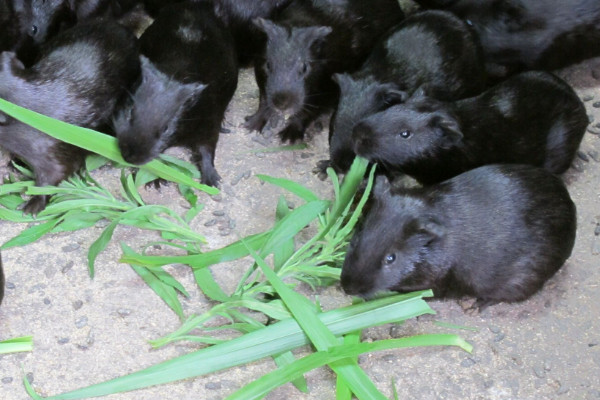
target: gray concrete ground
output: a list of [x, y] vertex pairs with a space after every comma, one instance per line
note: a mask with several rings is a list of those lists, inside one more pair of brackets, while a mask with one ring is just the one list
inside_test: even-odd
[[[578, 234], [573, 254], [558, 274], [538, 294], [523, 303], [494, 305], [476, 316], [466, 315], [455, 301], [430, 301], [438, 315], [419, 318], [401, 326], [389, 325], [364, 331], [363, 340], [374, 340], [430, 332], [449, 332], [433, 323], [439, 321], [473, 327], [479, 330], [458, 332], [475, 346], [472, 355], [453, 348], [426, 348], [380, 352], [360, 357], [360, 364], [386, 395], [391, 396], [393, 379], [401, 399], [490, 399], [495, 400], [600, 399], [600, 187], [600, 59], [594, 59], [560, 72], [571, 83], [584, 100], [592, 121], [573, 167], [564, 176], [578, 209]], [[52, 395], [126, 374], [198, 348], [194, 344], [176, 343], [154, 351], [146, 341], [170, 333], [180, 325], [178, 319], [127, 265], [118, 263], [121, 240], [137, 250], [158, 237], [153, 233], [126, 227], [117, 228], [114, 238], [97, 260], [97, 275], [92, 281], [87, 274], [86, 257], [89, 246], [101, 232], [100, 226], [82, 231], [50, 235], [33, 244], [3, 252], [7, 283], [6, 298], [0, 310], [0, 340], [23, 335], [34, 335], [34, 352], [0, 356], [0, 400], [28, 399], [21, 382], [23, 373], [29, 374], [41, 395]], [[277, 198], [283, 191], [260, 182], [254, 175], [261, 173], [293, 179], [331, 197], [330, 183], [320, 181], [310, 172], [316, 163], [327, 156], [327, 131], [314, 130], [306, 150], [263, 154], [247, 153], [251, 149], [280, 145], [275, 137], [266, 139], [239, 127], [244, 117], [257, 107], [257, 90], [250, 70], [243, 70], [238, 90], [225, 120], [232, 132], [221, 136], [215, 165], [223, 178], [223, 193], [218, 197], [200, 196], [206, 207], [193, 222], [192, 227], [208, 237], [207, 249], [217, 248], [248, 234], [263, 231], [272, 225]], [[275, 368], [272, 360], [263, 361], [198, 378], [107, 397], [114, 400], [195, 399], [220, 400], [247, 382]], [[271, 393], [267, 399], [334, 399], [334, 375], [325, 368], [307, 373], [310, 394], [302, 394], [289, 384]], [[186, 314], [201, 313], [211, 305], [197, 290], [189, 269], [178, 265], [168, 268], [190, 290], [191, 298], [182, 300]], [[184, 203], [173, 185], [158, 192], [152, 190], [142, 191], [148, 203], [165, 204], [182, 213]], [[246, 260], [213, 268], [216, 278], [230, 289], [250, 262]], [[321, 302], [326, 305], [348, 304], [349, 300], [337, 286], [320, 290]], [[105, 167], [93, 176], [117, 193], [119, 171]], [[15, 235], [26, 226], [0, 220], [0, 243]], [[171, 154], [188, 156], [182, 150], [172, 149]], [[307, 354], [308, 349], [300, 349], [298, 355]], [[0, 163], [5, 166], [7, 158], [4, 154]]]

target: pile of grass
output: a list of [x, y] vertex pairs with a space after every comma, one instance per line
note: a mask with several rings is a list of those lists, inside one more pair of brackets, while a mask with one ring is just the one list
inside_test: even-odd
[[[243, 238], [221, 249], [204, 252], [201, 248], [206, 239], [187, 225], [203, 209], [194, 188], [215, 194], [216, 189], [197, 184], [198, 172], [191, 164], [168, 158], [145, 164], [135, 175], [126, 168], [122, 170], [120, 196], [113, 195], [92, 178], [92, 171], [109, 160], [121, 167], [129, 167], [120, 156], [114, 138], [48, 118], [0, 100], [0, 110], [56, 138], [102, 155], [88, 158], [85, 171], [55, 187], [36, 188], [31, 180], [19, 181], [13, 178], [0, 187], [0, 218], [16, 222], [34, 222], [32, 217], [22, 215], [19, 208], [23, 201], [22, 195], [48, 194], [53, 196], [47, 208], [37, 216], [36, 223], [1, 246], [6, 248], [28, 244], [49, 233], [78, 230], [92, 226], [103, 220], [109, 222], [88, 251], [90, 274], [94, 274], [94, 259], [106, 246], [118, 224], [159, 231], [165, 245], [172, 246], [185, 253], [179, 256], [151, 256], [136, 253], [126, 243], [122, 243], [123, 255], [121, 261], [129, 264], [183, 321], [179, 330], [152, 342], [152, 346], [162, 346], [174, 341], [183, 340], [205, 343], [208, 347], [129, 375], [48, 398], [55, 399], [87, 398], [121, 392], [202, 375], [272, 356], [279, 368], [257, 379], [231, 395], [230, 399], [259, 399], [276, 387], [291, 381], [299, 390], [308, 391], [302, 375], [309, 370], [326, 365], [337, 374], [336, 394], [338, 399], [350, 399], [352, 394], [361, 399], [381, 399], [385, 398], [357, 363], [357, 355], [366, 352], [412, 346], [451, 345], [470, 351], [472, 347], [457, 335], [426, 335], [364, 343], [360, 343], [360, 330], [433, 312], [422, 297], [432, 296], [430, 291], [390, 296], [367, 302], [357, 301], [352, 305], [323, 313], [315, 296], [306, 297], [293, 290], [300, 284], [313, 289], [337, 283], [346, 248], [373, 184], [374, 169], [367, 170], [367, 160], [357, 158], [342, 183], [332, 170], [328, 171], [335, 199], [321, 199], [307, 187], [282, 178], [258, 176], [264, 181], [281, 187], [301, 198], [303, 204], [291, 210], [283, 195], [276, 206], [274, 226], [266, 231]], [[167, 207], [145, 204], [138, 191], [138, 187], [157, 177], [178, 182], [183, 196], [190, 204], [190, 210], [181, 217]], [[187, 294], [183, 286], [162, 267], [171, 264], [190, 266], [200, 290], [216, 304], [203, 315], [184, 316], [178, 296]], [[218, 273], [218, 263], [248, 257], [248, 267], [232, 293], [225, 293], [211, 274]], [[290, 351], [304, 345], [311, 345], [315, 352], [299, 360]], [[316, 230], [316, 234], [306, 242], [297, 244], [297, 235], [308, 226]], [[237, 334], [228, 341], [211, 333], [233, 329]], [[26, 379], [25, 387], [32, 398], [41, 398]], [[358, 189], [365, 176], [368, 183], [363, 193], [358, 195]], [[227, 322], [216, 327], [210, 322], [218, 316]]]

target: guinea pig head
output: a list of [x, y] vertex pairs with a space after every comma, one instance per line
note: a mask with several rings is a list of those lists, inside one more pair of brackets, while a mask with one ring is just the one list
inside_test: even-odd
[[352, 137], [352, 129], [360, 120], [370, 115], [383, 110], [388, 107], [406, 100], [407, 94], [399, 89], [392, 83], [382, 83], [369, 76], [355, 80], [350, 74], [334, 74], [333, 78], [340, 88], [340, 96], [337, 108], [330, 119], [330, 149], [332, 162], [337, 171], [347, 171], [354, 157]]
[[307, 81], [311, 79], [311, 73], [322, 61], [318, 49], [325, 37], [333, 30], [329, 26], [294, 27], [290, 29], [263, 18], [256, 18], [253, 23], [267, 35], [267, 40], [264, 63], [256, 68], [262, 68], [267, 78], [266, 85], [266, 95], [269, 106], [286, 115], [293, 115], [301, 111], [307, 101], [306, 94]]
[[443, 102], [427, 97], [421, 93], [416, 93], [404, 103], [394, 105], [382, 111], [364, 118], [353, 127], [352, 137], [355, 153], [370, 160], [384, 164], [401, 165], [436, 155], [436, 153], [456, 146], [462, 141], [463, 136], [459, 123]]
[[402, 292], [425, 289], [433, 285], [437, 277], [437, 272], [429, 262], [429, 255], [436, 250], [444, 239], [446, 229], [432, 216], [427, 214], [423, 200], [415, 196], [392, 193], [389, 185], [377, 183], [374, 194], [374, 203], [358, 229], [348, 248], [341, 275], [341, 286], [347, 294], [370, 297], [381, 291], [393, 290]]
[[119, 148], [125, 161], [138, 165], [146, 163], [157, 157], [161, 152], [170, 146], [177, 132], [177, 125], [182, 115], [187, 108], [196, 101], [206, 85], [199, 83], [184, 84], [171, 78], [157, 69], [152, 62], [145, 57], [141, 55], [142, 77], [141, 82], [135, 92], [125, 106], [116, 113], [113, 123], [118, 141]]

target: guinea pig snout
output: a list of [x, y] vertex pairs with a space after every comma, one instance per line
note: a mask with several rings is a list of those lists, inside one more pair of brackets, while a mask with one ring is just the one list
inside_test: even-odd
[[272, 98], [272, 102], [275, 107], [281, 111], [285, 111], [291, 109], [297, 102], [295, 99], [296, 97], [294, 93], [290, 91], [280, 91], [273, 94]]
[[125, 161], [131, 164], [137, 165], [141, 165], [147, 163], [151, 158], [141, 149], [141, 145], [138, 143], [120, 140], [119, 143], [119, 147], [122, 156]]

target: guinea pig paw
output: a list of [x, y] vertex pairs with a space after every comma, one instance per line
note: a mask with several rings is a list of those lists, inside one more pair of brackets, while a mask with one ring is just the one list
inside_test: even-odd
[[261, 132], [264, 127], [267, 121], [263, 111], [259, 110], [255, 114], [245, 117], [245, 121], [242, 125], [244, 128], [250, 131], [256, 131]]
[[160, 192], [162, 187], [166, 187], [169, 186], [169, 181], [162, 178], [157, 178], [145, 184], [145, 188], [147, 189], [151, 189], [153, 188]]
[[316, 167], [312, 170], [313, 174], [317, 175], [318, 178], [323, 181], [327, 179], [328, 175], [327, 174], [327, 170], [331, 165], [331, 160], [327, 159], [325, 160], [321, 160], [317, 163]]
[[297, 141], [302, 141], [304, 137], [304, 131], [299, 129], [291, 124], [279, 132], [279, 136], [282, 142], [287, 142], [294, 143]]
[[219, 187], [219, 183], [222, 179], [215, 169], [213, 167], [213, 169], [206, 171], [201, 171], [201, 183], [210, 186], [217, 188]]
[[45, 209], [48, 201], [48, 196], [44, 195], [35, 195], [30, 198], [22, 207], [23, 214], [31, 214], [34, 218], [40, 212]]

